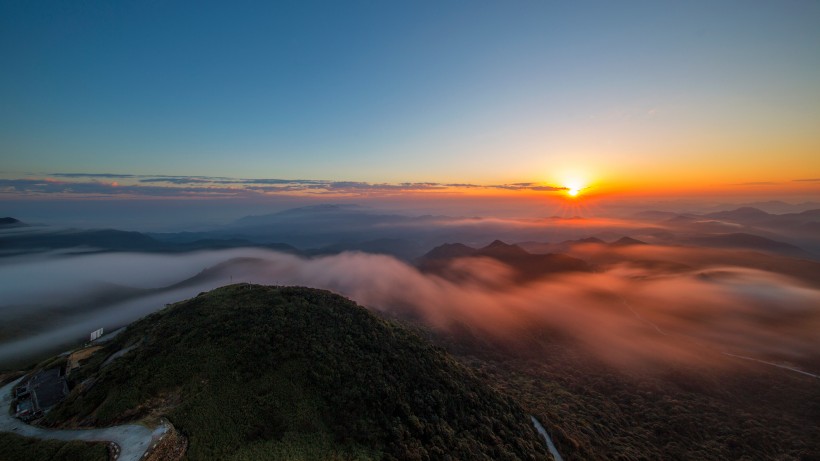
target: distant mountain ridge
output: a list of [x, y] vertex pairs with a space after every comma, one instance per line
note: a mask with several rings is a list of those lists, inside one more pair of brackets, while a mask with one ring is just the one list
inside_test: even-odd
[[15, 218], [11, 217], [2, 217], [0, 220], [0, 228], [17, 227], [22, 227], [28, 225]]
[[501, 262], [515, 269], [519, 275], [519, 279], [524, 281], [540, 277], [547, 274], [570, 272], [589, 272], [593, 269], [588, 263], [580, 259], [557, 253], [547, 254], [532, 254], [517, 245], [508, 244], [500, 240], [496, 240], [486, 246], [476, 249], [460, 243], [446, 244], [436, 247], [417, 260], [417, 265], [422, 271], [446, 275], [451, 262], [457, 259], [468, 258], [490, 258]]
[[691, 237], [685, 240], [685, 243], [701, 246], [727, 248], [743, 248], [767, 251], [790, 255], [799, 257], [812, 255], [801, 248], [791, 244], [748, 233], [729, 233], [727, 234], [720, 234], [699, 236]]

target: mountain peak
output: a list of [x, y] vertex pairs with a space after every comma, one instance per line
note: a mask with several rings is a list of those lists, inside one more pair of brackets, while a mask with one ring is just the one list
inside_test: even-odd
[[509, 244], [497, 239], [488, 245], [478, 250], [478, 254], [491, 257], [500, 256], [525, 256], [530, 254], [518, 245], [513, 244]]
[[9, 217], [2, 217], [4, 218], [0, 218], [0, 227], [5, 227], [22, 226], [26, 225], [23, 222], [15, 218]]
[[610, 246], [622, 246], [643, 245], [647, 245], [647, 243], [640, 240], [636, 239], [626, 236], [625, 236], [611, 243], [610, 242]]
[[478, 250], [460, 243], [446, 243], [432, 249], [420, 258], [424, 260], [441, 259], [446, 259], [469, 256], [473, 255]]

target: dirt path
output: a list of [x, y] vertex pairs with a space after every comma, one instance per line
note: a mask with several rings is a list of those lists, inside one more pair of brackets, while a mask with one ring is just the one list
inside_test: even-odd
[[84, 441], [98, 441], [113, 442], [119, 446], [119, 454], [116, 461], [139, 461], [149, 448], [153, 447], [169, 428], [165, 423], [152, 430], [144, 426], [133, 424], [94, 429], [63, 430], [42, 428], [26, 424], [10, 415], [9, 410], [12, 400], [11, 390], [21, 380], [19, 379], [0, 388], [0, 431], [14, 433], [22, 436], [69, 441], [75, 440]]
[[533, 416], [531, 416], [532, 422], [536, 429], [544, 438], [548, 446], [548, 449], [552, 455], [555, 461], [563, 461], [563, 459], [557, 450], [551, 438], [546, 431], [539, 421]]

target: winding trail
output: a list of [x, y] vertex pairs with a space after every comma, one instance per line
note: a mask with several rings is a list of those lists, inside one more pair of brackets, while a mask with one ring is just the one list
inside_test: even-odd
[[541, 424], [535, 417], [531, 415], [531, 420], [536, 429], [544, 438], [548, 446], [548, 448], [553, 457], [555, 461], [563, 461], [563, 459], [557, 450], [551, 438], [547, 432]]
[[68, 441], [95, 441], [112, 442], [119, 447], [119, 455], [115, 459], [119, 461], [139, 461], [148, 450], [154, 446], [164, 435], [168, 430], [169, 426], [165, 423], [152, 430], [144, 426], [131, 424], [94, 429], [78, 429], [74, 430], [50, 429], [29, 425], [13, 417], [9, 412], [12, 401], [12, 388], [23, 378], [20, 378], [0, 388], [0, 431], [13, 433], [23, 436], [44, 439], [50, 439]]

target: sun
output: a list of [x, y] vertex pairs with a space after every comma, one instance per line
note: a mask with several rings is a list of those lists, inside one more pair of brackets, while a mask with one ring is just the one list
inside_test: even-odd
[[577, 198], [585, 188], [585, 186], [580, 180], [576, 180], [565, 181], [564, 186], [565, 190], [568, 196], [573, 198]]

